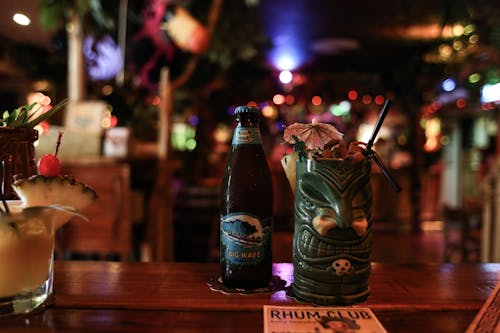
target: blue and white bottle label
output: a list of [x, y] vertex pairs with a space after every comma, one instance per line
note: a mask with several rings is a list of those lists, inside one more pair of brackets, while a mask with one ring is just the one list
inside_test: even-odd
[[233, 136], [232, 145], [251, 144], [261, 144], [261, 138], [259, 128], [253, 127], [241, 127], [239, 126], [235, 128], [235, 131]]
[[270, 246], [272, 230], [272, 218], [261, 220], [257, 217], [251, 214], [245, 213], [232, 213], [225, 216], [221, 216], [221, 223], [220, 227], [221, 237], [221, 253], [227, 261], [234, 264], [247, 265], [253, 265], [258, 264], [264, 260], [266, 255], [266, 248]]

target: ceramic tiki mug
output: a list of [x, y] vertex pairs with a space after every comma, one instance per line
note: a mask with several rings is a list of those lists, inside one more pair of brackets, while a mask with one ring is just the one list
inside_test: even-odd
[[370, 273], [372, 194], [370, 182], [371, 160], [364, 157], [360, 151], [342, 158], [308, 158], [298, 159], [296, 164], [295, 213], [295, 226], [293, 242], [293, 255], [294, 273], [293, 294], [299, 300], [320, 305], [349, 304], [365, 300], [370, 292], [368, 281]]
[[34, 143], [38, 138], [38, 132], [31, 128], [12, 128], [4, 127], [0, 129], [0, 181], [3, 181], [5, 199], [17, 199], [17, 197], [12, 189], [11, 185], [15, 177], [20, 178], [26, 178], [37, 173], [37, 169], [35, 161], [35, 152]]

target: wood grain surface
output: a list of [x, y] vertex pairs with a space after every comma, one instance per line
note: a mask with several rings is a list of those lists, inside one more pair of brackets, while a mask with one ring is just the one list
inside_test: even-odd
[[[263, 328], [262, 305], [269, 304], [303, 305], [286, 296], [284, 291], [254, 295], [224, 294], [210, 290], [207, 285], [207, 281], [218, 274], [218, 265], [201, 263], [126, 263], [57, 261], [55, 265], [55, 303], [45, 310], [27, 317], [0, 321], [0, 332], [208, 332], [261, 332]], [[373, 263], [370, 284], [372, 294], [368, 300], [358, 306], [371, 308], [389, 332], [464, 332], [500, 279], [500, 264], [446, 264], [442, 265]], [[293, 281], [293, 266], [289, 263], [276, 263], [273, 272], [289, 284]]]

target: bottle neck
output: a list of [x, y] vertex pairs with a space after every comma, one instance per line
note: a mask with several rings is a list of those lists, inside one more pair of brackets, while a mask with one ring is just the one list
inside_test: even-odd
[[252, 114], [239, 114], [237, 117], [238, 125], [234, 132], [233, 138], [232, 145], [259, 145], [262, 143], [259, 126], [259, 119], [258, 115]]
[[238, 124], [238, 127], [252, 127], [259, 128], [259, 116], [256, 114], [238, 114], [236, 119]]

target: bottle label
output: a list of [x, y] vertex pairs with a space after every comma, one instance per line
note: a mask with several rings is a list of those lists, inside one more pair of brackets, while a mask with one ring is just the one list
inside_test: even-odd
[[259, 128], [255, 127], [245, 127], [237, 126], [235, 129], [234, 135], [233, 136], [232, 145], [253, 144], [261, 144], [261, 138]]
[[272, 217], [261, 220], [252, 214], [240, 212], [242, 213], [232, 213], [221, 217], [221, 224], [220, 228], [221, 238], [221, 254], [226, 261], [233, 264], [248, 265], [256, 265], [266, 259], [266, 249], [270, 249], [271, 244], [272, 224]]

